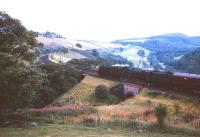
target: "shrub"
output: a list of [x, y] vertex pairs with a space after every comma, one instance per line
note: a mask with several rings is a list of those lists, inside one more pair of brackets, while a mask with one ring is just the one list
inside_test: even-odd
[[153, 105], [152, 101], [150, 100], [146, 100], [145, 103], [147, 107], [152, 107]]
[[97, 119], [95, 116], [86, 116], [88, 117], [84, 117], [83, 119], [85, 122], [92, 123], [98, 120]]
[[108, 88], [104, 85], [100, 85], [96, 87], [95, 92], [95, 97], [98, 99], [104, 99], [108, 98], [109, 94]]
[[192, 123], [192, 125], [196, 128], [200, 128], [200, 119], [195, 119]]
[[82, 48], [82, 45], [78, 43], [75, 45], [79, 48]]
[[126, 98], [130, 98], [135, 96], [133, 93], [129, 92], [126, 94]]
[[152, 97], [156, 97], [161, 95], [161, 93], [159, 92], [154, 91], [152, 92], [147, 92], [147, 96]]
[[107, 98], [103, 100], [102, 104], [103, 103], [108, 104], [116, 104], [120, 102], [122, 100], [120, 98], [114, 95], [110, 94], [108, 94]]
[[194, 114], [190, 112], [186, 112], [183, 116], [184, 121], [187, 123], [191, 121], [195, 118]]
[[92, 55], [96, 57], [99, 55], [99, 52], [95, 49], [92, 50]]
[[149, 109], [146, 109], [143, 113], [144, 116], [146, 117], [150, 115], [151, 113], [152, 115], [153, 110]]
[[94, 108], [90, 106], [80, 106], [76, 105], [72, 106], [73, 105], [66, 105], [68, 106], [55, 107], [57, 106], [46, 107], [39, 109], [32, 109], [29, 114], [31, 114], [33, 116], [52, 116], [52, 115], [57, 117], [74, 116], [87, 115], [97, 113], [97, 110]]
[[157, 119], [157, 121], [160, 127], [162, 127], [164, 124], [165, 119], [167, 116], [167, 111], [168, 113], [167, 107], [163, 104], [158, 104], [160, 105], [156, 106], [154, 112], [155, 110], [155, 115]]
[[142, 57], [146, 56], [145, 55], [145, 51], [143, 50], [138, 50], [137, 54]]
[[180, 111], [180, 107], [178, 103], [174, 103], [173, 106], [175, 110], [175, 114], [179, 114]]

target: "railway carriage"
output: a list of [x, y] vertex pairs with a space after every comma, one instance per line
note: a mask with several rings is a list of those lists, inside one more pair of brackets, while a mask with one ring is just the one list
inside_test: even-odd
[[135, 81], [144, 81], [142, 82], [146, 81], [146, 77], [148, 72], [144, 70], [138, 69], [130, 69], [129, 74], [127, 76], [129, 80], [134, 82]]
[[120, 67], [111, 67], [101, 66], [98, 71], [99, 75], [105, 77], [107, 77], [118, 80], [122, 80], [125, 82], [130, 82], [138, 84], [144, 83], [143, 84], [154, 86], [157, 87], [165, 88], [169, 88], [184, 91], [194, 91], [200, 93], [200, 75], [195, 74], [181, 73], [175, 73], [160, 71], [147, 71], [135, 68], [136, 69], [131, 69]]
[[148, 85], [155, 86], [159, 87], [157, 86], [168, 88], [172, 87], [173, 73], [167, 72], [156, 71], [152, 71], [148, 73], [146, 79], [146, 83], [147, 81]]
[[199, 91], [200, 94], [200, 75], [195, 74], [181, 73], [174, 73], [173, 76], [173, 87], [178, 90], [193, 91]]

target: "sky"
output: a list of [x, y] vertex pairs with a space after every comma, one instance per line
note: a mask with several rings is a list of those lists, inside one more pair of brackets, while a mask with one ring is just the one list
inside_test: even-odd
[[40, 32], [49, 31], [55, 32], [65, 36], [67, 38], [74, 39], [95, 40], [104, 42], [111, 41], [116, 39], [133, 38], [145, 37], [168, 33], [183, 33], [189, 35], [200, 35], [200, 0], [0, 0], [0, 10], [4, 10], [13, 17], [19, 19], [28, 29]]

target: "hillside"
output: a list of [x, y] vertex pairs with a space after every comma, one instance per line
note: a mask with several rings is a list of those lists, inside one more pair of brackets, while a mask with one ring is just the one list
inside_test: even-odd
[[[119, 83], [114, 81], [88, 76], [87, 75], [84, 79], [70, 90], [62, 95], [54, 101], [51, 105], [60, 106], [69, 104], [74, 105], [72, 104], [87, 105], [97, 105], [96, 110], [97, 108], [99, 112], [99, 113], [107, 117], [112, 118], [113, 115], [124, 115], [123, 118], [127, 118], [131, 115], [135, 115], [137, 119], [144, 120], [143, 117], [139, 117], [143, 115], [144, 111], [150, 110], [155, 106], [160, 103], [166, 104], [169, 108], [170, 113], [168, 118], [168, 122], [173, 123], [174, 119], [179, 118], [180, 122], [181, 122], [182, 116], [175, 113], [174, 112], [174, 104], [178, 104], [182, 113], [182, 114], [186, 113], [190, 111], [199, 118], [198, 117], [197, 115], [200, 114], [200, 110], [199, 106], [194, 105], [199, 101], [195, 99], [191, 100], [192, 96], [188, 96], [187, 94], [177, 93], [179, 92], [174, 92], [170, 90], [160, 90], [144, 88], [141, 90], [140, 94], [132, 98], [126, 100], [117, 104], [113, 104], [108, 106], [104, 104], [98, 104], [93, 95], [95, 91], [96, 86], [103, 84], [107, 86], [109, 88], [111, 88], [118, 85]], [[151, 120], [155, 121], [155, 117], [147, 117], [151, 122]], [[112, 114], [108, 112], [112, 111]], [[190, 123], [186, 123], [184, 124], [188, 124]]]
[[[131, 67], [134, 67], [144, 69], [148, 69], [152, 70], [153, 69], [177, 72], [181, 71], [181, 72], [199, 73], [194, 69], [189, 69], [187, 64], [182, 63], [181, 68], [177, 67], [177, 60], [179, 65], [183, 61], [178, 61], [182, 56], [189, 56], [191, 55], [186, 55], [192, 52], [200, 46], [199, 41], [200, 43], [200, 37], [195, 37], [189, 36], [182, 34], [168, 34], [144, 38], [140, 38], [136, 39], [134, 38], [118, 40], [111, 42], [101, 42], [85, 40], [75, 40], [64, 38], [57, 34], [51, 33], [45, 36], [42, 32], [43, 35], [39, 35], [36, 37], [37, 41], [44, 44], [44, 48], [39, 49], [37, 53], [41, 56], [47, 55], [51, 53], [57, 56], [58, 54], [61, 55], [61, 62], [67, 62], [73, 59], [87, 58], [92, 60], [98, 58], [109, 59], [119, 64], [123, 65], [127, 64]], [[191, 64], [198, 67], [198, 63], [193, 59]], [[79, 55], [77, 57], [71, 56], [72, 54], [68, 51], [71, 51]], [[55, 60], [49, 60], [55, 62], [59, 62], [60, 56]], [[94, 50], [96, 50], [97, 54], [94, 54]], [[42, 63], [43, 58], [39, 59]], [[187, 60], [186, 57], [182, 60], [185, 60]]]
[[118, 85], [120, 83], [104, 79], [91, 77], [92, 76], [86, 76], [82, 81], [60, 97], [55, 100], [52, 104], [58, 104], [60, 105], [72, 103], [73, 104], [89, 104], [93, 102], [95, 97], [94, 96], [95, 89], [97, 85], [103, 84], [107, 86], [109, 88], [111, 88]]
[[[144, 68], [152, 68], [149, 64], [148, 57], [150, 53], [149, 51], [144, 48], [137, 46], [125, 46], [121, 44], [108, 43], [102, 42], [91, 41], [81, 40], [73, 40], [64, 38], [56, 37], [45, 37], [45, 35], [38, 35], [38, 37], [36, 37], [37, 41], [43, 43], [44, 47], [40, 49], [38, 49], [38, 52], [39, 56], [44, 56], [44, 54], [56, 53], [60, 53], [71, 54], [67, 51], [72, 51], [77, 53], [83, 56], [85, 56], [85, 58], [94, 59], [98, 57], [98, 58], [102, 58], [106, 59], [107, 58], [111, 59], [119, 64], [131, 64], [130, 67], [135, 66], [135, 67]], [[95, 49], [97, 51], [97, 55], [93, 54]], [[141, 50], [144, 54], [142, 55], [138, 54]], [[72, 57], [71, 59], [78, 59], [73, 57]], [[66, 57], [64, 56], [60, 56], [64, 58]]]
[[[197, 101], [187, 97], [170, 93], [166, 91], [162, 91], [144, 88], [139, 95], [135, 96], [117, 104], [107, 104], [101, 103], [97, 105], [94, 101], [95, 97], [92, 95], [96, 86], [103, 83], [109, 87], [117, 86], [118, 82], [88, 76], [75, 86], [68, 92], [65, 93], [58, 98], [49, 106], [39, 109], [33, 109], [36, 111], [28, 114], [32, 116], [33, 120], [37, 122], [38, 126], [34, 127], [22, 128], [8, 127], [10, 128], [0, 128], [0, 132], [3, 137], [22, 136], [30, 135], [37, 136], [75, 136], [79, 137], [83, 136], [85, 137], [89, 136], [122, 137], [130, 136], [143, 137], [151, 136], [152, 137], [197, 137], [200, 135], [199, 124], [200, 109]], [[157, 119], [154, 113], [154, 108], [160, 103], [166, 105], [168, 110], [168, 114], [165, 121], [166, 125], [164, 128], [159, 128], [156, 124]], [[70, 97], [71, 101], [68, 100]]]
[[[88, 76], [68, 92], [65, 93], [58, 98], [51, 104], [51, 109], [55, 106], [59, 106], [63, 107], [70, 104], [71, 108], [76, 107], [77, 103], [80, 106], [91, 106], [87, 108], [82, 112], [72, 112], [68, 114], [66, 110], [65, 112], [64, 110], [65, 116], [59, 116], [61, 112], [58, 112], [57, 118], [59, 117], [67, 122], [77, 123], [84, 123], [84, 120], [87, 119], [92, 120], [88, 123], [98, 126], [108, 126], [117, 128], [117, 127], [129, 129], [132, 124], [131, 122], [137, 121], [135, 124], [139, 124], [142, 129], [153, 132], [161, 132], [156, 127], [152, 127], [157, 120], [154, 114], [154, 107], [161, 103], [167, 106], [168, 110], [168, 114], [166, 119], [166, 123], [169, 127], [164, 131], [166, 134], [171, 133], [189, 135], [191, 136], [196, 134], [200, 135], [199, 126], [199, 119], [200, 109], [198, 104], [198, 100], [183, 94], [175, 93], [171, 91], [167, 90], [162, 90], [162, 91], [154, 89], [143, 88], [140, 94], [126, 100], [118, 103], [112, 104], [101, 103], [97, 101], [93, 95], [96, 86], [100, 84], [104, 84], [110, 87], [116, 86], [119, 83], [108, 80]], [[96, 118], [101, 120], [99, 121], [94, 122]], [[152, 124], [149, 129], [148, 124]]]
[[[156, 36], [149, 37], [142, 39], [133, 39], [135, 38], [129, 39], [125, 39], [113, 41], [113, 43], [120, 44], [125, 45], [123, 46], [129, 45], [142, 47], [150, 51], [151, 51], [149, 56], [148, 57], [148, 61], [150, 62], [150, 66], [155, 69], [159, 69], [169, 71], [178, 71], [180, 70], [176, 68], [176, 63], [178, 58], [180, 57], [188, 54], [194, 50], [200, 47], [200, 37], [192, 36], [188, 36], [183, 34], [175, 33], [171, 33], [173, 34], [168, 34]], [[182, 71], [188, 72], [188, 68], [187, 64], [180, 66], [182, 67]], [[195, 62], [193, 62], [193, 65], [199, 65]], [[190, 73], [196, 73], [196, 71], [193, 72], [191, 69]]]
[[174, 66], [175, 66], [175, 68], [179, 70], [184, 71], [191, 73], [195, 73], [200, 74], [200, 48], [197, 49], [191, 52], [186, 54], [183, 56], [178, 60], [177, 61]]
[[192, 36], [188, 36], [183, 34], [175, 33], [170, 33], [172, 34], [167, 34], [155, 36], [145, 38], [137, 39], [132, 38], [128, 39], [116, 40], [112, 42], [120, 44], [118, 43], [125, 45], [135, 45], [140, 46], [152, 51], [158, 51], [162, 52], [167, 51], [167, 52], [177, 50], [179, 50], [183, 52], [185, 51], [186, 52], [189, 50], [200, 47], [200, 37]]

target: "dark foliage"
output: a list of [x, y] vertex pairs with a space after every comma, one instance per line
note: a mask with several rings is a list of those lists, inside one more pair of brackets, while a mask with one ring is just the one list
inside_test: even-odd
[[39, 33], [37, 31], [36, 36], [41, 36], [49, 38], [64, 38], [62, 35], [58, 34], [57, 34], [53, 32], [45, 31], [47, 32]]
[[51, 96], [55, 96], [56, 97], [63, 93], [67, 91], [76, 84], [80, 81], [79, 73], [80, 72], [76, 71], [68, 65], [64, 64], [48, 64], [46, 65], [41, 65], [40, 68], [44, 71], [46, 72], [47, 76], [51, 86], [53, 89], [55, 93]]
[[175, 63], [174, 62], [174, 67], [178, 70], [187, 71], [185, 72], [194, 73], [200, 74], [200, 48], [197, 49], [185, 55], [179, 60]]
[[100, 65], [106, 65], [104, 66], [113, 65], [118, 63], [120, 63], [116, 61], [108, 58], [104, 59], [106, 58], [99, 58], [99, 57], [95, 59], [74, 59], [68, 62], [68, 64], [73, 66], [77, 68], [91, 69], [95, 69], [96, 68]]
[[7, 111], [14, 111], [18, 108], [35, 107], [41, 107], [51, 102], [58, 96], [64, 92], [68, 91], [70, 87], [74, 86], [79, 80], [79, 73], [72, 68], [67, 65], [61, 65], [63, 64], [55, 65], [45, 65], [38, 67], [31, 63], [35, 58], [35, 48], [40, 46], [42, 44], [38, 44], [35, 39], [36, 34], [32, 31], [27, 31], [25, 27], [21, 25], [20, 21], [14, 19], [4, 12], [0, 12], [0, 121]]
[[96, 87], [95, 92], [95, 97], [98, 99], [104, 99], [108, 98], [109, 94], [109, 92], [108, 88], [104, 85], [100, 85]]
[[157, 117], [157, 121], [160, 127], [163, 127], [165, 120], [167, 116], [168, 110], [166, 106], [162, 104], [158, 104], [160, 105], [156, 106], [154, 112], [155, 110], [155, 116]]
[[36, 34], [32, 31], [28, 31], [24, 26], [22, 26], [19, 20], [11, 18], [8, 14], [5, 13], [0, 11], [0, 52], [8, 53], [14, 55], [15, 55], [16, 58], [22, 58], [31, 61], [34, 59], [34, 55], [31, 51], [29, 50], [39, 46], [34, 37], [35, 35]]
[[99, 55], [99, 52], [95, 49], [92, 50], [92, 55], [96, 57]]
[[140, 56], [143, 57], [145, 56], [145, 54], [144, 50], [140, 50], [136, 53]]
[[75, 45], [79, 48], [82, 48], [82, 45], [78, 43]]

